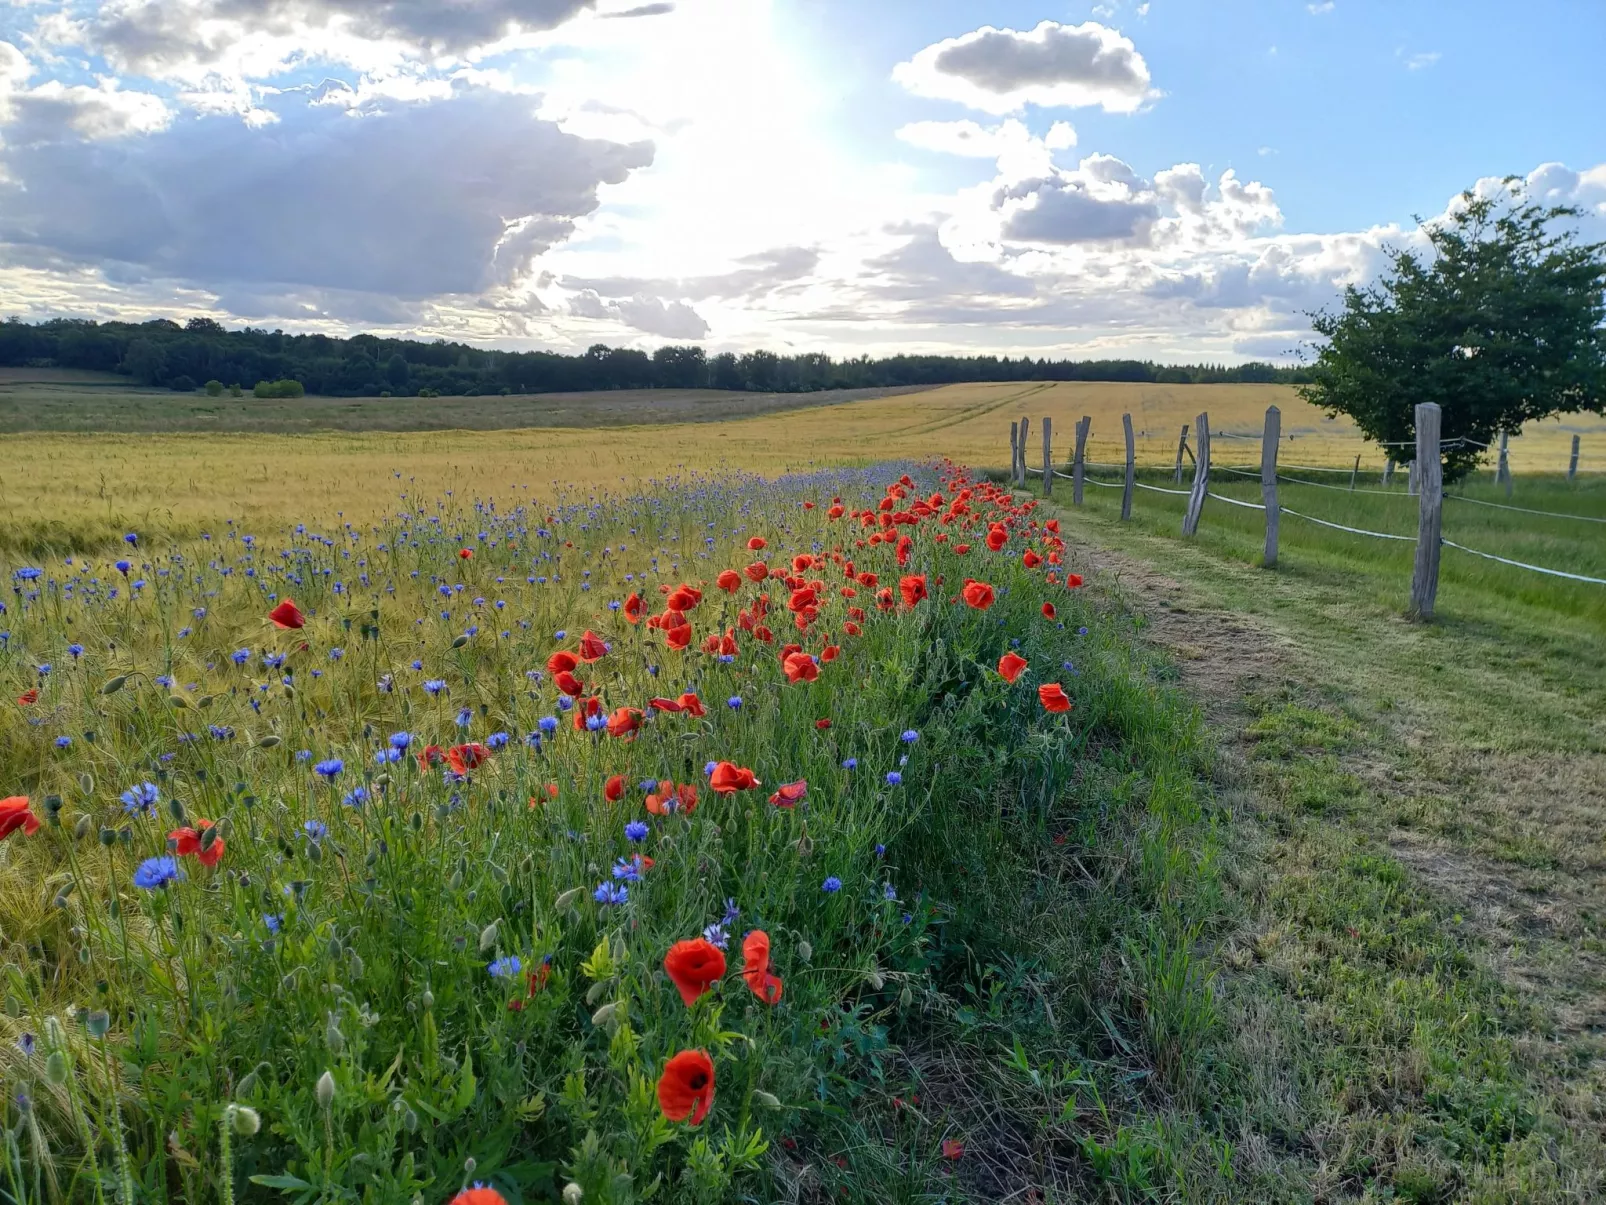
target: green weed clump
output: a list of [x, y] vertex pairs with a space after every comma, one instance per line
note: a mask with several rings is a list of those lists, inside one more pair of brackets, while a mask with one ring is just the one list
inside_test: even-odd
[[[436, 1201], [482, 1181], [510, 1200], [709, 1201], [755, 1195], [777, 1135], [802, 1134], [849, 1114], [874, 1083], [879, 1050], [961, 979], [950, 953], [983, 933], [991, 903], [963, 898], [966, 873], [1024, 830], [1044, 831], [1078, 781], [1084, 826], [1070, 848], [1103, 832], [1114, 801], [1087, 797], [1089, 782], [1132, 791], [1156, 696], [1103, 651], [1117, 646], [1059, 567], [1059, 537], [1007, 494], [948, 469], [920, 478], [887, 469], [780, 479], [690, 480], [651, 496], [550, 507], [408, 497], [384, 520], [250, 531], [235, 523], [159, 548], [129, 532], [120, 556], [12, 566], [0, 660], [9, 695], [0, 724], [0, 865], [0, 1063], [7, 1085], [0, 1187], [10, 1201]], [[1162, 1075], [1178, 1086], [1210, 1019], [1199, 968], [1173, 946], [1197, 933], [1158, 906], [1149, 937], [1130, 939], [1147, 1041]], [[1192, 868], [1167, 865], [1170, 814], [1156, 810], [1136, 870], [1158, 900]], [[1086, 1158], [1129, 1161], [1145, 1140], [1114, 1129]], [[1057, 682], [1072, 708], [1050, 712], [1036, 688]], [[1029, 665], [1011, 682], [997, 668], [1009, 651]]]

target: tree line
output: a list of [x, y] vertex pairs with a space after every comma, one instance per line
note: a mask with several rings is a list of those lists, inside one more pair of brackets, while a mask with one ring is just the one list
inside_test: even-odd
[[710, 356], [698, 346], [664, 346], [652, 352], [596, 344], [581, 354], [490, 350], [442, 340], [427, 342], [362, 334], [343, 339], [321, 334], [292, 334], [249, 327], [231, 330], [209, 317], [193, 317], [182, 325], [166, 318], [136, 323], [60, 319], [28, 324], [15, 318], [0, 322], [0, 366], [72, 368], [120, 373], [143, 385], [190, 391], [210, 382], [251, 391], [258, 382], [300, 382], [307, 393], [334, 396], [452, 396], [650, 388], [691, 388], [791, 392], [990, 381], [1119, 381], [1169, 384], [1263, 382], [1300, 383], [1307, 373], [1259, 362], [1240, 365], [1166, 365], [1136, 360], [1055, 360], [1027, 357], [908, 355], [838, 359], [819, 353], [783, 355], [763, 350]]

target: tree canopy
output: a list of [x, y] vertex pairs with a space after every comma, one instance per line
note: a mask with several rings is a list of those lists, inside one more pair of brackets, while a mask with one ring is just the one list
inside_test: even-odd
[[653, 388], [702, 388], [783, 392], [985, 381], [1089, 380], [1176, 383], [1290, 382], [1302, 379], [1301, 372], [1261, 363], [1237, 365], [1165, 365], [1133, 360], [1076, 361], [1023, 357], [912, 355], [839, 359], [816, 353], [781, 355], [767, 351], [709, 355], [698, 346], [663, 346], [651, 352], [597, 344], [580, 355], [489, 350], [455, 342], [426, 342], [364, 334], [344, 338], [248, 328], [228, 330], [211, 317], [194, 317], [182, 326], [165, 318], [137, 324], [58, 319], [40, 323], [0, 322], [0, 366], [52, 366], [120, 372], [147, 386], [214, 380], [251, 389], [257, 381], [299, 380], [310, 394], [377, 397], [386, 391], [424, 396]]
[[1502, 198], [1465, 193], [1446, 219], [1420, 225], [1428, 251], [1390, 250], [1390, 269], [1372, 286], [1346, 288], [1339, 310], [1311, 315], [1316, 332], [1327, 338], [1300, 393], [1311, 403], [1352, 418], [1367, 437], [1386, 444], [1406, 444], [1415, 439], [1415, 406], [1428, 401], [1441, 406], [1445, 473], [1451, 480], [1465, 475], [1501, 433], [1516, 435], [1524, 423], [1560, 412], [1606, 409], [1606, 244], [1581, 241], [1575, 228], [1576, 208], [1535, 204], [1522, 194], [1520, 182], [1511, 177]]

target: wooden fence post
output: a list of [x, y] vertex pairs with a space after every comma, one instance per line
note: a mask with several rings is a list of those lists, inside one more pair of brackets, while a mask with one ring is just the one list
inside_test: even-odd
[[1427, 620], [1433, 618], [1440, 566], [1442, 519], [1442, 465], [1440, 451], [1441, 409], [1436, 403], [1423, 403], [1416, 406], [1417, 460], [1420, 491], [1419, 529], [1411, 591], [1410, 615], [1416, 619]]
[[1012, 420], [1010, 428], [1010, 457], [1009, 480], [1012, 487], [1015, 482], [1018, 473], [1019, 455], [1018, 422]]
[[1360, 462], [1361, 460], [1361, 455], [1357, 453], [1352, 471], [1349, 487], [1351, 492], [1355, 491]]
[[1414, 459], [1407, 465], [1408, 477], [1407, 496], [1416, 496], [1419, 492], [1419, 481], [1418, 462]]
[[1509, 433], [1502, 432], [1499, 445], [1498, 461], [1496, 477], [1496, 482], [1504, 484], [1506, 496], [1510, 497], [1512, 493], [1512, 485], [1509, 467], [1508, 454]]
[[1210, 464], [1210, 439], [1207, 413], [1201, 413], [1196, 420], [1196, 442], [1195, 471], [1194, 480], [1183, 522], [1183, 535], [1190, 538], [1196, 534], [1208, 488]]
[[1182, 480], [1182, 468], [1183, 454], [1187, 447], [1187, 437], [1190, 425], [1183, 423], [1177, 451], [1174, 473], [1174, 483], [1180, 484]]
[[1076, 425], [1075, 452], [1073, 471], [1073, 501], [1076, 506], [1081, 506], [1083, 502], [1085, 473], [1085, 449], [1091, 422], [1090, 416], [1084, 416]]
[[1029, 427], [1029, 420], [1025, 415], [1020, 418], [1019, 457], [1016, 485], [1024, 488], [1026, 481], [1026, 449], [1028, 441]]
[[1042, 421], [1043, 477], [1042, 491], [1045, 498], [1052, 497], [1054, 476], [1052, 453], [1052, 418], [1046, 416]]
[[1130, 519], [1133, 499], [1135, 478], [1135, 444], [1132, 420], [1130, 413], [1124, 413], [1123, 418], [1125, 445], [1125, 477], [1122, 504], [1121, 519], [1125, 521]]
[[1382, 481], [1383, 486], [1391, 486], [1395, 468], [1395, 461], [1392, 455], [1387, 458]]
[[1280, 521], [1280, 506], [1278, 497], [1277, 460], [1280, 441], [1280, 409], [1273, 404], [1266, 412], [1263, 434], [1261, 480], [1266, 522], [1263, 567], [1275, 568], [1277, 564]]
[[1572, 436], [1571, 452], [1567, 474], [1567, 479], [1570, 483], [1575, 480], [1578, 466], [1580, 450], [1580, 437], [1577, 433]]

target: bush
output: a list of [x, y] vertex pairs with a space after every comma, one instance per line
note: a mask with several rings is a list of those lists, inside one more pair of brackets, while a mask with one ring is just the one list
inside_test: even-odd
[[206, 394], [210, 397], [218, 397], [222, 395], [224, 391], [224, 387], [222, 383], [215, 378], [206, 382], [204, 387]]
[[254, 397], [262, 399], [302, 398], [305, 392], [302, 382], [287, 379], [273, 382], [259, 381], [253, 389]]
[[188, 375], [181, 375], [169, 381], [169, 388], [175, 392], [195, 392], [196, 384]]
[[229, 386], [229, 392], [231, 397], [238, 398], [243, 396], [243, 390], [240, 384], [236, 383]]

